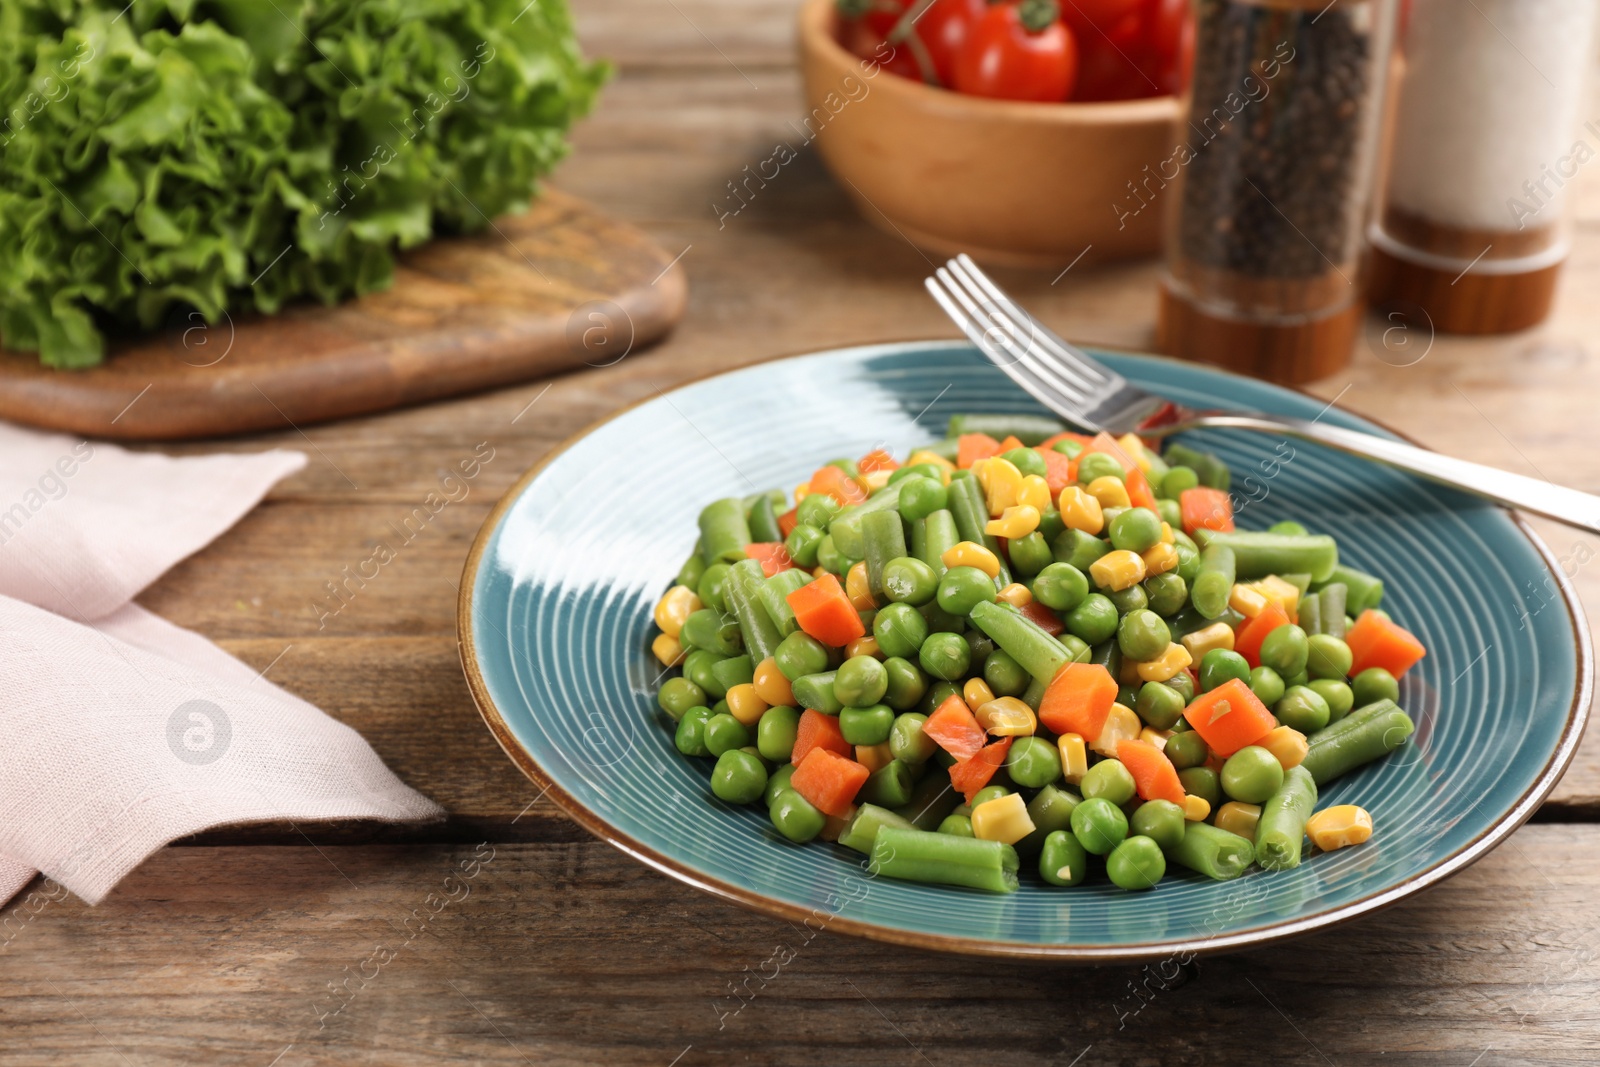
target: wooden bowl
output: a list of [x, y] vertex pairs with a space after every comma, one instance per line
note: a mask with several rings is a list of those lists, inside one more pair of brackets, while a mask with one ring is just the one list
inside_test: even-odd
[[838, 42], [833, 0], [805, 0], [799, 16], [799, 44], [807, 111], [798, 130], [801, 142], [812, 143], [869, 222], [942, 256], [964, 251], [987, 263], [1061, 269], [1083, 254], [1083, 262], [1151, 255], [1159, 251], [1163, 196], [1172, 192], [1158, 171], [1178, 147], [1179, 100], [1171, 96], [1119, 102], [1046, 104], [1004, 101], [963, 95], [890, 74], [847, 52]]

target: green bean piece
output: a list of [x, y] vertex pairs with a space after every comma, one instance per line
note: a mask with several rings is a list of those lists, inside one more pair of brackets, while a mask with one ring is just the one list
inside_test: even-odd
[[1320, 595], [1316, 593], [1303, 593], [1299, 599], [1297, 609], [1297, 623], [1308, 636], [1314, 636], [1321, 633]]
[[1249, 867], [1254, 857], [1254, 846], [1250, 840], [1203, 822], [1186, 822], [1182, 841], [1168, 853], [1168, 858], [1180, 865], [1215, 880], [1224, 881], [1236, 878]]
[[993, 602], [976, 604], [971, 610], [970, 617], [973, 624], [989, 637], [1038, 682], [1047, 685], [1070, 658], [1062, 645], [1043, 629], [1015, 609]]
[[776, 664], [780, 671], [791, 683], [806, 675], [819, 674], [827, 668], [829, 661], [828, 649], [821, 642], [802, 631], [796, 631], [782, 639], [773, 653]]
[[1255, 860], [1263, 868], [1269, 870], [1290, 869], [1300, 864], [1306, 822], [1313, 812], [1318, 796], [1317, 782], [1303, 763], [1286, 771], [1282, 786], [1265, 802], [1257, 825], [1255, 843]]
[[835, 672], [830, 672], [810, 674], [791, 681], [791, 689], [796, 700], [802, 707], [831, 715], [839, 715], [844, 706], [834, 691]]
[[725, 614], [710, 608], [701, 608], [691, 613], [685, 620], [679, 634], [681, 643], [686, 647], [709, 650], [725, 657], [738, 654], [743, 647], [738, 619], [732, 614]]
[[1094, 562], [1111, 550], [1109, 543], [1083, 531], [1075, 529], [1067, 529], [1056, 538], [1052, 545], [1053, 556], [1057, 562], [1069, 564], [1080, 571], [1087, 573]]
[[1039, 856], [1039, 873], [1048, 884], [1067, 887], [1078, 885], [1087, 877], [1089, 864], [1086, 850], [1074, 835], [1065, 830], [1059, 829], [1049, 833], [1043, 840]]
[[681, 567], [675, 579], [675, 584], [683, 585], [691, 589], [697, 589], [698, 584], [706, 569], [706, 563], [701, 557], [697, 543], [696, 550], [687, 558]]
[[1039, 531], [1035, 530], [1022, 537], [1008, 540], [1007, 553], [1014, 573], [1023, 578], [1030, 578], [1038, 574], [1055, 561], [1049, 544]]
[[1180, 465], [1188, 467], [1195, 471], [1201, 485], [1226, 491], [1231, 487], [1231, 477], [1228, 466], [1215, 455], [1190, 448], [1178, 442], [1171, 442], [1164, 449], [1164, 459], [1172, 466]]
[[782, 763], [769, 777], [767, 786], [763, 794], [763, 802], [770, 806], [775, 802], [779, 793], [789, 787], [789, 781], [796, 768], [792, 764]]
[[1352, 679], [1353, 703], [1358, 708], [1381, 700], [1397, 701], [1399, 696], [1398, 682], [1390, 672], [1383, 668], [1374, 667], [1363, 670]]
[[847, 823], [838, 840], [838, 844], [861, 853], [870, 854], [878, 832], [885, 826], [900, 829], [916, 829], [909, 820], [876, 802], [862, 802]]
[[[826, 823], [826, 816], [807, 801], [801, 794], [785, 785], [769, 803], [769, 818], [776, 830], [787, 839], [796, 843], [804, 843], [814, 839], [820, 834]], [[784, 767], [779, 772], [786, 770], [792, 772], [792, 768]]]
[[[872, 495], [864, 502], [842, 512], [829, 525], [829, 531], [839, 552], [850, 558], [858, 560], [866, 558], [865, 520], [869, 515], [887, 512], [899, 520], [898, 506], [900, 495], [907, 482], [902, 481], [886, 485]], [[903, 543], [898, 555], [905, 555]]]
[[756, 498], [747, 511], [748, 530], [752, 541], [767, 543], [784, 541], [777, 523], [773, 502], [770, 496], [763, 494]]
[[1037, 713], [1041, 704], [1044, 693], [1047, 687], [1036, 678], [1031, 678], [1029, 686], [1019, 698]]
[[737, 619], [745, 648], [757, 662], [771, 656], [783, 637], [772, 620], [757, 599], [759, 590], [766, 579], [760, 561], [747, 559], [732, 566], [725, 584], [725, 593], [730, 607]]
[[887, 808], [894, 808], [907, 803], [911, 798], [914, 785], [910, 766], [898, 760], [890, 760], [887, 764], [871, 773], [858, 794], [859, 801]]
[[1054, 784], [1048, 784], [1040, 788], [1027, 805], [1027, 811], [1035, 829], [1014, 845], [1022, 856], [1032, 855], [1040, 849], [1048, 835], [1057, 831], [1070, 831], [1071, 813], [1082, 800], [1079, 796]]
[[926, 675], [906, 657], [892, 656], [884, 661], [887, 684], [883, 702], [896, 710], [905, 711], [916, 707], [927, 692], [929, 683]]
[[923, 520], [924, 536], [924, 548], [919, 558], [934, 570], [941, 577], [946, 569], [941, 557], [950, 549], [960, 542], [961, 538], [952, 512], [947, 508], [932, 512]]
[[1053, 417], [1022, 414], [957, 414], [950, 417], [946, 431], [948, 437], [956, 438], [964, 434], [985, 434], [1000, 442], [1013, 435], [1025, 446], [1032, 447], [1066, 430], [1066, 425]]
[[1184, 837], [1185, 821], [1183, 810], [1179, 805], [1170, 801], [1157, 799], [1144, 802], [1133, 813], [1130, 819], [1130, 830], [1132, 834], [1147, 837], [1155, 842], [1165, 852], [1170, 852], [1178, 847]]
[[948, 487], [949, 509], [953, 517], [960, 539], [985, 546], [1000, 560], [1000, 572], [993, 582], [998, 589], [1011, 583], [1011, 575], [998, 539], [983, 532], [989, 517], [984, 493], [975, 478], [953, 480]]
[[1331, 716], [1331, 709], [1323, 696], [1306, 685], [1290, 685], [1284, 695], [1272, 708], [1274, 714], [1281, 723], [1308, 736], [1328, 726]]
[[674, 737], [674, 744], [678, 751], [685, 756], [702, 757], [711, 755], [704, 741], [704, 725], [711, 716], [710, 708], [703, 706], [690, 708], [678, 722]]
[[1352, 713], [1310, 740], [1309, 751], [1301, 765], [1319, 785], [1326, 785], [1344, 774], [1399, 748], [1414, 731], [1414, 724], [1407, 714], [1389, 701], [1381, 701]]
[[[840, 712], [838, 718], [840, 729], [845, 741], [852, 745], [876, 745], [888, 741], [896, 715], [887, 705], [874, 703], [868, 706], [845, 706]], [[839, 688], [836, 682], [836, 693]]]
[[1128, 829], [1127, 817], [1118, 805], [1103, 797], [1085, 799], [1072, 810], [1070, 823], [1073, 833], [1085, 850], [1096, 855], [1106, 856], [1126, 837]]
[[763, 758], [779, 763], [786, 763], [790, 760], [797, 737], [799, 714], [797, 708], [776, 704], [763, 712], [757, 724], [757, 748]]
[[1237, 579], [1256, 579], [1272, 574], [1286, 577], [1298, 573], [1309, 573], [1311, 581], [1326, 581], [1334, 572], [1338, 564], [1337, 544], [1331, 536], [1321, 535], [1297, 536], [1238, 530], [1214, 534], [1209, 538], [1208, 548], [1220, 545], [1233, 549]]
[[1343, 640], [1346, 632], [1347, 588], [1342, 584], [1335, 583], [1324, 586], [1317, 594], [1319, 608], [1319, 632]]
[[869, 587], [875, 599], [881, 602], [885, 597], [883, 582], [883, 568], [888, 561], [908, 556], [908, 550], [904, 534], [904, 525], [898, 511], [877, 511], [864, 516], [862, 526]]
[[738, 498], [725, 498], [708, 504], [699, 514], [698, 521], [702, 543], [702, 556], [708, 564], [720, 561], [732, 564], [746, 558], [746, 547], [751, 543], [752, 538], [743, 501]]
[[937, 632], [929, 635], [919, 650], [918, 657], [919, 664], [923, 670], [933, 677], [952, 682], [965, 678], [971, 663], [971, 649], [963, 635]]
[[681, 720], [690, 709], [705, 705], [707, 701], [706, 693], [701, 687], [683, 676], [666, 679], [658, 692], [658, 706], [676, 721]]
[[1015, 892], [1018, 887], [1019, 858], [1014, 848], [1004, 843], [910, 829], [882, 826], [877, 832], [867, 869], [869, 873], [918, 882], [961, 886], [1000, 893]]
[[1259, 666], [1251, 670], [1248, 683], [1252, 691], [1263, 704], [1270, 708], [1277, 704], [1283, 697], [1287, 688], [1280, 674], [1268, 666]]
[[982, 674], [991, 691], [997, 696], [1020, 697], [1033, 681], [1031, 674], [1003, 649], [996, 648], [985, 657]]
[[1108, 855], [1106, 862], [1107, 873], [1110, 880], [1120, 888], [1132, 891], [1152, 889], [1166, 873], [1166, 861], [1162, 849], [1149, 837], [1135, 835], [1127, 838]]
[[1190, 600], [1196, 611], [1206, 619], [1215, 620], [1226, 610], [1233, 586], [1236, 580], [1236, 555], [1229, 546], [1212, 543], [1201, 552], [1199, 568], [1191, 584]]
[[930, 451], [953, 464], [958, 459], [959, 444], [958, 437], [948, 436], [946, 438], [933, 443], [920, 446], [919, 450], [925, 450]]
[[1381, 578], [1341, 564], [1336, 566], [1316, 586], [1323, 588], [1340, 585], [1346, 589], [1345, 613], [1353, 617], [1359, 616], [1365, 610], [1377, 608], [1383, 599], [1384, 585]]
[[795, 614], [788, 604], [787, 597], [812, 580], [811, 574], [798, 568], [787, 568], [768, 578], [764, 578], [756, 589], [756, 600], [774, 626], [780, 637], [786, 637], [799, 629]]
[[752, 682], [754, 663], [748, 655], [742, 654], [725, 658], [714, 663], [711, 668], [712, 673], [724, 693], [735, 686]]
[[961, 794], [953, 789], [946, 774], [932, 768], [914, 787], [910, 801], [895, 809], [895, 813], [907, 819], [918, 829], [928, 831], [936, 830], [944, 819], [951, 813], [961, 800]]

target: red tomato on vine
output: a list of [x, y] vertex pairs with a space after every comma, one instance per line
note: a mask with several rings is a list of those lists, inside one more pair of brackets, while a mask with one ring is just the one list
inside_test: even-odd
[[1005, 99], [1045, 102], [1063, 101], [1071, 94], [1077, 74], [1077, 48], [1072, 34], [1061, 21], [1056, 0], [1004, 0], [989, 7], [973, 27], [953, 66], [952, 87], [966, 94]]
[[935, 0], [914, 23], [914, 32], [925, 47], [939, 81], [947, 87], [951, 84], [956, 56], [961, 52], [973, 28], [984, 16], [989, 6], [988, 0]]

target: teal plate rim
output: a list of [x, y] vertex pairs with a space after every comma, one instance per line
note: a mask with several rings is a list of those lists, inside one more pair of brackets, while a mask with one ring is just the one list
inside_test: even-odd
[[[1304, 936], [1380, 910], [1462, 871], [1501, 843], [1532, 816], [1569, 767], [1587, 725], [1594, 688], [1594, 652], [1582, 608], [1568, 575], [1543, 540], [1516, 511], [1502, 509], [1535, 551], [1559, 591], [1576, 652], [1574, 693], [1560, 734], [1542, 769], [1522, 795], [1476, 836], [1436, 862], [1396, 884], [1328, 910], [1201, 939], [1106, 944], [1017, 942], [906, 930], [836, 915], [827, 924], [831, 931], [922, 949], [991, 957], [1092, 964], [1134, 962], [1184, 953], [1195, 956], [1228, 953]], [[473, 700], [495, 740], [522, 773], [586, 830], [635, 859], [671, 877], [724, 900], [785, 920], [806, 921], [812, 909], [745, 889], [698, 871], [626, 834], [571, 795], [520, 744], [496, 704], [478, 662], [472, 608], [483, 558], [506, 516], [531, 484], [550, 466], [595, 431], [646, 404], [717, 377], [788, 360], [817, 356], [882, 355], [910, 349], [973, 349], [967, 342], [939, 338], [890, 342], [784, 354], [692, 378], [615, 410], [560, 442], [518, 479], [495, 505], [478, 530], [464, 564], [457, 605], [458, 653]], [[1098, 344], [1095, 349], [1195, 370], [1196, 364], [1163, 356]], [[1204, 371], [1260, 388], [1264, 382], [1205, 365]], [[1405, 441], [1407, 436], [1366, 416], [1359, 418]], [[1316, 402], [1321, 399], [1292, 388], [1270, 386]]]

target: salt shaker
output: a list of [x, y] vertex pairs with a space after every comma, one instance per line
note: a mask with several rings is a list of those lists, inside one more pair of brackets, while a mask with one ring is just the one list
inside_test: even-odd
[[1413, 0], [1402, 43], [1405, 65], [1399, 84], [1391, 164], [1382, 209], [1372, 226], [1371, 298], [1376, 305], [1419, 306], [1438, 330], [1459, 333], [1502, 333], [1530, 327], [1547, 317], [1569, 245], [1566, 187], [1600, 145], [1600, 126], [1578, 129], [1600, 2], [1584, 0]]
[[1395, 21], [1394, 0], [1196, 0], [1196, 56], [1185, 127], [1181, 129], [1167, 211], [1166, 263], [1158, 320], [1158, 347], [1170, 354], [1212, 362], [1278, 381], [1301, 381], [1329, 374], [1348, 361], [1363, 315], [1361, 260]]

